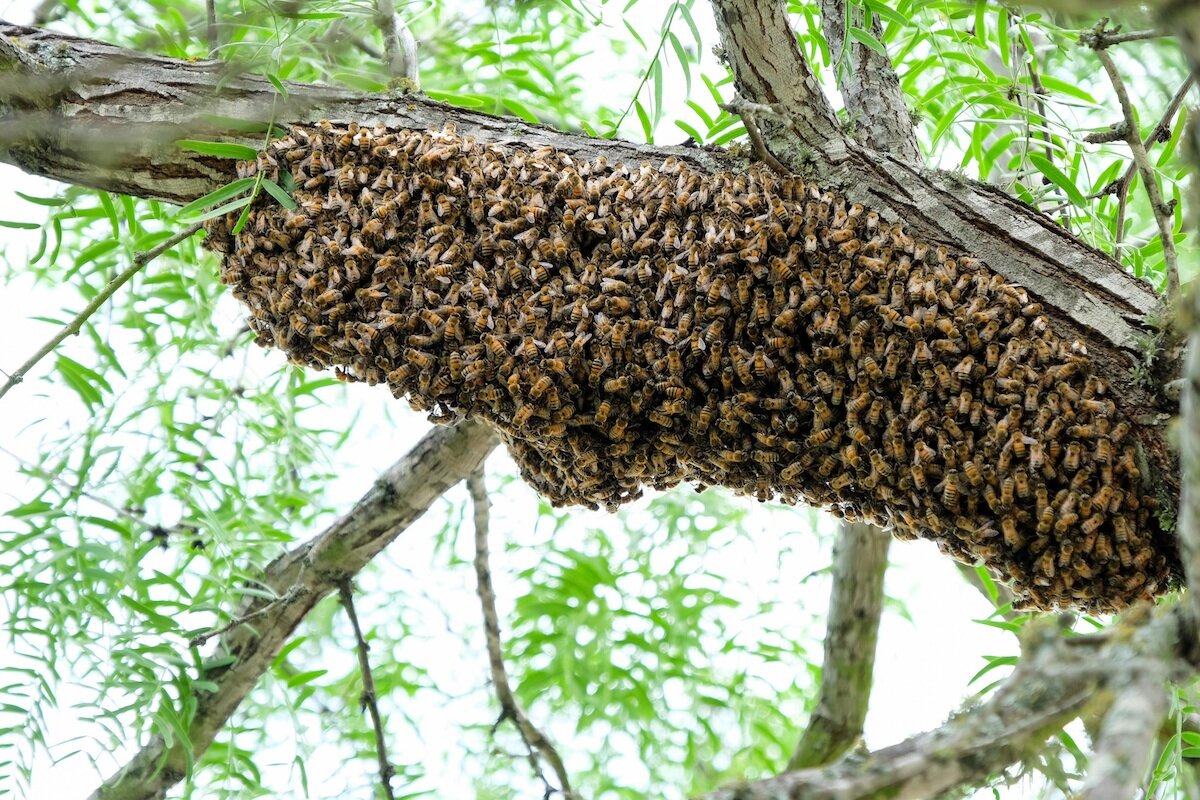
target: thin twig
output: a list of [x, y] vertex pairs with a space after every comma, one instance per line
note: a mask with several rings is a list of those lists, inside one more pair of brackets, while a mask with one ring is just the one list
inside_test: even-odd
[[353, 590], [349, 578], [338, 583], [339, 597], [354, 631], [358, 658], [363, 684], [363, 690], [360, 701], [360, 707], [369, 711], [373, 724], [380, 775], [381, 785], [388, 800], [394, 800], [395, 796], [391, 784], [394, 773], [387, 754], [385, 733], [378, 705], [377, 696], [368, 654], [369, 647], [363, 635], [353, 602]]
[[1096, 51], [1100, 51], [1113, 46], [1130, 42], [1146, 40], [1165, 37], [1174, 35], [1162, 30], [1154, 29], [1121, 33], [1119, 25], [1112, 29], [1106, 29], [1110, 18], [1104, 17], [1093, 28], [1081, 33], [1079, 41], [1084, 45]]
[[192, 225], [169, 238], [150, 250], [135, 255], [132, 264], [110, 281], [82, 311], [15, 371], [10, 374], [7, 380], [0, 388], [1, 399], [10, 389], [22, 381], [27, 373], [69, 336], [79, 333], [83, 324], [122, 286], [154, 259], [196, 233], [204, 224], [200, 222]]
[[753, 154], [760, 161], [764, 163], [779, 175], [787, 175], [791, 173], [768, 149], [754, 118], [754, 112], [750, 107], [758, 105], [748, 103], [741, 105], [729, 104], [721, 104], [721, 109], [740, 116], [743, 122], [750, 140]]
[[1167, 296], [1172, 302], [1178, 297], [1179, 281], [1177, 258], [1173, 236], [1173, 208], [1164, 203], [1154, 172], [1137, 126], [1134, 110], [1124, 83], [1111, 55], [1105, 49], [1096, 49], [1096, 54], [1114, 87], [1127, 127], [1126, 140], [1143, 181], [1158, 228], [1162, 243], [1167, 282]]
[[476, 553], [474, 563], [477, 580], [477, 591], [481, 601], [492, 679], [496, 694], [501, 706], [501, 715], [496, 725], [507, 719], [513, 722], [528, 752], [530, 762], [545, 787], [547, 797], [554, 791], [540, 768], [538, 754], [549, 762], [558, 779], [562, 794], [567, 798], [579, 798], [572, 789], [562, 759], [550, 741], [528, 718], [514, 696], [503, 659], [499, 622], [489, 562], [488, 535], [490, 520], [490, 503], [482, 465], [467, 478], [467, 487], [473, 503]]
[[219, 45], [215, 4], [215, 0], [206, 0], [206, 37], [210, 58], [216, 59], [218, 55]]
[[209, 640], [250, 622], [267, 614], [280, 605], [287, 605], [303, 597], [308, 591], [302, 587], [293, 585], [286, 593], [251, 613], [231, 619], [228, 623], [221, 627], [196, 636], [189, 640], [189, 647], [201, 647]]
[[[1176, 92], [1158, 123], [1143, 140], [1143, 144], [1147, 151], [1156, 143], [1168, 141], [1170, 137], [1170, 125], [1182, 104], [1184, 99], [1195, 83], [1196, 77], [1194, 73], [1188, 76]], [[1114, 257], [1119, 260], [1121, 244], [1124, 234], [1128, 200], [1128, 193], [1137, 167], [1137, 163], [1131, 162], [1121, 179], [1105, 188], [1105, 192], [1115, 194], [1118, 198], [1118, 209], [1115, 233]], [[1128, 135], [1128, 131], [1121, 131], [1122, 139]]]

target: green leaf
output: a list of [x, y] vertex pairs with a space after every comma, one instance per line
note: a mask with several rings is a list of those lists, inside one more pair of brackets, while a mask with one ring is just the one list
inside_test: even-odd
[[28, 202], [43, 206], [57, 207], [66, 205], [68, 201], [64, 198], [60, 197], [43, 197], [27, 194], [16, 190], [15, 194]]
[[240, 178], [189, 203], [179, 210], [178, 217], [189, 217], [210, 206], [236, 196], [251, 189], [256, 183], [256, 178]]
[[290, 195], [281, 187], [269, 178], [263, 178], [261, 183], [264, 189], [282, 205], [289, 210], [293, 210], [298, 207], [296, 203]]
[[254, 160], [257, 156], [257, 150], [248, 146], [234, 143], [211, 142], [199, 140], [180, 139], [175, 142], [177, 146], [184, 150], [215, 157], [243, 160]]
[[237, 199], [194, 217], [189, 217], [190, 221], [199, 222], [221, 216], [243, 206], [248, 207], [253, 199], [250, 195]]
[[288, 98], [288, 91], [280, 79], [274, 73], [267, 73], [267, 78], [272, 85], [281, 97], [285, 100]]
[[1039, 153], [1030, 153], [1028, 157], [1031, 163], [1047, 178], [1066, 193], [1072, 204], [1081, 207], [1086, 207], [1088, 202], [1075, 184], [1062, 171], [1043, 155]]
[[653, 128], [650, 118], [640, 100], [635, 100], [635, 109], [642, 127], [644, 136], [647, 143], [653, 143]]
[[34, 230], [41, 228], [41, 223], [36, 223], [24, 222], [4, 220], [0, 220], [0, 227], [13, 228], [11, 229]]
[[857, 27], [852, 26], [847, 29], [847, 36], [856, 42], [865, 46], [886, 57], [887, 53], [886, 47], [880, 42], [870, 33]]

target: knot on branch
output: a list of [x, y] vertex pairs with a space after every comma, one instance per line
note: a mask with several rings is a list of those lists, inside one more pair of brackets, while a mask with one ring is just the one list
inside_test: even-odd
[[295, 209], [260, 200], [237, 236], [232, 215], [210, 222], [211, 244], [225, 253], [223, 278], [250, 310], [258, 343], [283, 349], [293, 361], [389, 388], [441, 423], [461, 413], [483, 417], [501, 431], [526, 479], [554, 503], [615, 506], [637, 498], [646, 484], [661, 489], [687, 481], [785, 501], [821, 504], [844, 516], [882, 523], [902, 538], [925, 537], [959, 559], [986, 563], [1026, 605], [1109, 611], [1165, 590], [1177, 566], [1175, 549], [1153, 515], [1158, 502], [1144, 486], [1135, 432], [1080, 342], [1062, 338], [1036, 299], [976, 259], [916, 240], [875, 212], [798, 178], [753, 166], [743, 173], [706, 174], [678, 160], [636, 165], [576, 161], [562, 152], [482, 145], [453, 131], [419, 132], [322, 123], [274, 142], [243, 170], [295, 185]]

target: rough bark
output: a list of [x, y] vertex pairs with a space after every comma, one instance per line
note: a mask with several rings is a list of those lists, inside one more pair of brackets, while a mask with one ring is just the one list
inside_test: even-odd
[[[912, 164], [923, 164], [916, 140], [912, 117], [905, 102], [898, 78], [888, 57], [858, 42], [851, 44], [849, 62], [842, 64], [846, 43], [846, 0], [822, 0], [822, 25], [831, 53], [831, 61], [838, 66], [838, 84], [848, 112], [850, 126], [859, 141], [871, 148]], [[861, 26], [865, 21], [862, 7], [856, 6], [852, 10], [854, 24]], [[872, 19], [872, 34], [880, 38], [883, 32], [878, 15]]]
[[104, 782], [91, 796], [91, 800], [158, 800], [190, 770], [189, 758], [199, 758], [225, 725], [232, 713], [267, 670], [296, 627], [319, 600], [355, 574], [428, 509], [447, 489], [467, 477], [497, 444], [496, 435], [484, 423], [469, 421], [431, 431], [414, 449], [389, 468], [351, 510], [322, 533], [272, 562], [258, 579], [258, 588], [279, 598], [275, 602], [254, 598], [236, 615], [247, 623], [233, 626], [219, 638], [215, 655], [235, 657], [231, 663], [201, 675], [218, 686], [215, 690], [197, 695], [195, 714], [189, 727], [187, 746], [177, 741], [169, 748], [157, 734], [121, 770]]
[[[1159, 710], [1157, 701], [1141, 702], [1133, 698], [1145, 685], [1138, 676], [1149, 664], [1160, 679], [1178, 666], [1180, 618], [1177, 608], [1147, 620], [1140, 627], [1114, 636], [1110, 631], [1087, 637], [1061, 637], [1050, 620], [1032, 624], [1025, 634], [1022, 662], [987, 701], [952, 717], [942, 726], [861, 758], [848, 758], [829, 767], [789, 772], [769, 779], [732, 786], [704, 796], [701, 800], [865, 800], [872, 797], [893, 800], [924, 800], [954, 787], [981, 785], [990, 776], [1036, 752], [1049, 736], [1080, 714], [1102, 688], [1129, 697], [1122, 719], [1147, 718]], [[1140, 758], [1140, 750], [1113, 743], [1114, 764], [1131, 764]], [[1157, 725], [1148, 734], [1152, 742]]]
[[890, 536], [874, 526], [861, 523], [848, 523], [843, 526], [834, 550], [831, 600], [828, 615], [821, 683], [817, 703], [789, 765], [791, 770], [822, 766], [836, 761], [861, 739], [871, 691], [878, 634], [884, 599], [884, 577], [888, 563]]

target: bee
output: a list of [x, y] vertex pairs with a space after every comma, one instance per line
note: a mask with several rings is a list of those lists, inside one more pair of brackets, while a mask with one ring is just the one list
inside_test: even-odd
[[1013, 549], [1019, 549], [1023, 547], [1025, 543], [1025, 537], [1021, 535], [1013, 518], [1009, 516], [1006, 516], [1001, 519], [1001, 530], [1006, 545]]
[[1063, 462], [1063, 468], [1070, 472], [1074, 472], [1079, 469], [1082, 449], [1077, 442], [1070, 442], [1067, 446]]
[[521, 428], [525, 427], [532, 418], [534, 411], [534, 407], [529, 404], [521, 404], [514, 414], [512, 420], [513, 427]]

